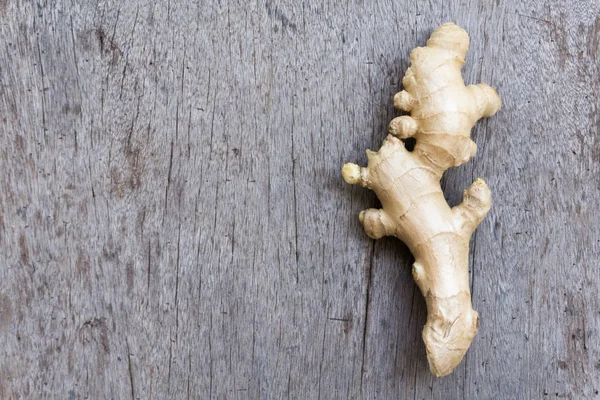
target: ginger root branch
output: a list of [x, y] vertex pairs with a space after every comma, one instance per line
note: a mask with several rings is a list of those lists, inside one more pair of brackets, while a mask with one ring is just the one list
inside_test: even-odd
[[[463, 164], [475, 155], [478, 146], [470, 139], [471, 129], [479, 119], [494, 115], [501, 107], [500, 98], [493, 88], [485, 84], [465, 86], [461, 73], [470, 40], [466, 32], [453, 23], [440, 25], [432, 34], [425, 47], [418, 47], [410, 53], [411, 64], [402, 80], [404, 89], [393, 97], [395, 108], [411, 113], [391, 120], [388, 136], [377, 153], [367, 150], [368, 166], [363, 168], [351, 163], [344, 165], [342, 172], [344, 180], [351, 184], [360, 184], [374, 191], [381, 201], [382, 209], [371, 209], [360, 212], [359, 217], [368, 236], [375, 239], [385, 236], [394, 236], [404, 241], [414, 255], [413, 276], [427, 303], [428, 316], [423, 335], [431, 372], [437, 376], [447, 375], [460, 363], [478, 330], [479, 315], [472, 308], [468, 274], [469, 238], [491, 207], [491, 193], [485, 182], [478, 178], [465, 190], [462, 203], [451, 209], [446, 202], [440, 186], [440, 178], [446, 169]], [[402, 140], [411, 137], [416, 139], [414, 151], [408, 152]]]

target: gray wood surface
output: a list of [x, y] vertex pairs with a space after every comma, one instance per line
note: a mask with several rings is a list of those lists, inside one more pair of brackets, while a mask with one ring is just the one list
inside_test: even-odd
[[[595, 0], [475, 1], [201, 1], [104, 1], [0, 0], [0, 399], [494, 399], [599, 398], [600, 382], [600, 127], [600, 4]], [[480, 149], [474, 161], [448, 172], [443, 181], [449, 202], [454, 205], [473, 178], [481, 175], [493, 190], [494, 207], [471, 241], [473, 302], [481, 317], [480, 332], [462, 364], [451, 376], [436, 380], [429, 372], [420, 333], [426, 317], [424, 302], [410, 275], [411, 255], [399, 241], [389, 238], [374, 242], [364, 234], [356, 216], [360, 210], [378, 205], [371, 191], [343, 183], [339, 170], [346, 160], [365, 164], [365, 148], [378, 148], [396, 111], [392, 104], [412, 48], [423, 44], [435, 26], [453, 20], [466, 29], [473, 39], [464, 72], [467, 83], [486, 82], [497, 88], [505, 105], [499, 114], [478, 124], [472, 134]]]

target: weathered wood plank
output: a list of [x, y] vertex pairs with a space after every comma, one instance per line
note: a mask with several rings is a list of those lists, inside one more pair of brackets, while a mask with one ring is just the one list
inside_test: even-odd
[[[600, 7], [595, 1], [535, 1], [523, 6], [507, 2], [378, 1], [374, 2], [149, 2], [29, 2], [0, 0], [0, 187], [0, 398], [439, 398], [592, 398], [600, 388], [599, 306], [600, 213], [599, 69]], [[399, 241], [388, 238], [374, 242], [365, 237], [356, 214], [378, 203], [373, 193], [344, 184], [338, 171], [345, 161], [365, 162], [364, 148], [378, 148], [394, 115], [391, 98], [398, 89], [411, 49], [424, 43], [434, 26], [452, 19], [469, 31], [473, 40], [464, 73], [467, 82], [485, 81], [498, 89], [504, 101], [504, 110], [472, 132], [480, 150], [472, 162], [448, 173], [443, 182], [449, 202], [458, 203], [462, 190], [478, 175], [486, 179], [494, 194], [494, 206], [472, 241], [471, 277], [474, 305], [481, 317], [480, 332], [461, 366], [451, 376], [436, 380], [429, 374], [420, 333], [426, 317], [423, 301], [410, 276], [411, 255]]]

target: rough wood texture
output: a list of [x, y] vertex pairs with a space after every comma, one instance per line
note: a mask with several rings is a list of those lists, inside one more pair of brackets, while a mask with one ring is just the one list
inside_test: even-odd
[[[66, 398], [339, 399], [492, 399], [593, 398], [600, 389], [600, 278], [600, 138], [600, 4], [594, 0], [531, 1], [520, 5], [504, 1], [387, 1], [341, 2], [255, 1], [126, 1], [85, 2], [0, 0], [0, 336], [0, 399]], [[394, 115], [392, 101], [412, 48], [423, 44], [434, 27], [451, 19], [470, 32], [472, 43], [464, 73], [467, 83], [485, 81], [499, 90], [505, 106], [497, 116], [478, 125], [472, 134], [480, 149], [475, 160], [448, 173], [444, 180], [448, 200], [456, 205], [464, 188], [477, 176], [485, 178], [493, 192], [494, 206], [472, 240], [472, 287], [474, 307], [481, 316], [480, 332], [460, 367], [451, 376], [436, 380], [429, 374], [420, 332], [426, 319], [424, 303], [410, 275], [411, 255], [396, 239], [368, 240], [357, 219], [358, 211], [378, 204], [372, 192], [344, 184], [339, 171], [345, 160], [365, 161], [364, 148], [378, 148]]]

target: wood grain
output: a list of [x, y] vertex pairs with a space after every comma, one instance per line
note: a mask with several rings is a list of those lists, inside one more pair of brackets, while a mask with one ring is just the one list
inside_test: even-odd
[[[309, 2], [277, 1], [40, 1], [4, 0], [0, 2], [0, 302], [0, 398], [132, 399], [493, 399], [596, 398], [600, 389], [600, 278], [600, 110], [600, 5], [594, 1], [430, 1]], [[464, 72], [467, 83], [486, 82], [497, 88], [505, 105], [499, 114], [478, 124], [472, 134], [480, 149], [474, 161], [448, 172], [443, 181], [449, 202], [456, 205], [464, 188], [478, 175], [486, 179], [493, 192], [494, 206], [472, 240], [471, 276], [474, 307], [481, 316], [480, 332], [460, 367], [450, 376], [438, 380], [429, 374], [420, 332], [426, 317], [424, 303], [410, 276], [411, 255], [397, 239], [369, 240], [358, 222], [357, 213], [378, 203], [373, 193], [343, 183], [339, 171], [345, 161], [365, 163], [364, 148], [378, 148], [395, 113], [392, 103], [412, 48], [423, 44], [434, 27], [451, 20], [465, 28], [473, 39]]]

